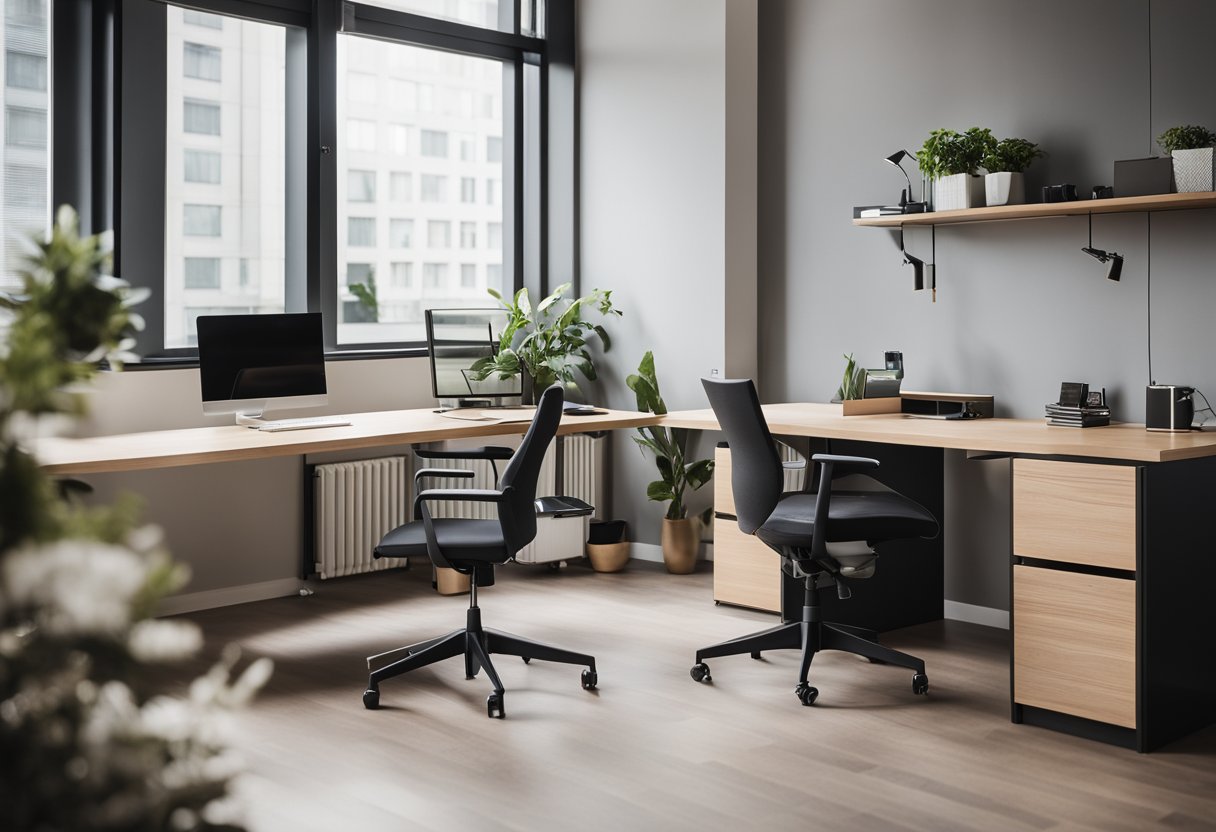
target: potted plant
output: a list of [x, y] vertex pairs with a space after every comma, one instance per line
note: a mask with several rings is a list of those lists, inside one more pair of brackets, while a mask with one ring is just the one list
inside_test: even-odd
[[590, 294], [567, 302], [563, 308], [559, 303], [572, 284], [566, 282], [533, 308], [526, 288], [520, 289], [508, 303], [494, 288], [487, 291], [508, 311], [508, 322], [500, 336], [496, 355], [478, 360], [471, 368], [474, 380], [484, 380], [494, 373], [503, 381], [522, 374], [524, 403], [535, 403], [535, 393], [558, 381], [577, 390], [576, 368], [588, 381], [598, 378], [587, 342], [598, 336], [605, 353], [612, 347], [609, 335], [603, 326], [583, 319], [587, 309], [594, 309], [603, 317], [620, 316], [621, 312], [613, 306], [609, 290], [594, 289]]
[[1213, 172], [1213, 146], [1216, 142], [1216, 135], [1203, 126], [1183, 125], [1166, 129], [1157, 140], [1158, 145], [1172, 157], [1175, 189], [1179, 193], [1215, 191]]
[[1025, 139], [1012, 137], [1000, 139], [983, 158], [982, 164], [988, 172], [985, 178], [986, 204], [990, 206], [1023, 204], [1025, 200], [1024, 172], [1035, 159], [1045, 155], [1038, 145]]
[[978, 175], [978, 169], [996, 141], [988, 128], [973, 127], [962, 133], [947, 129], [933, 130], [917, 155], [918, 166], [922, 173], [933, 182], [933, 210], [954, 210], [982, 206], [983, 184]]
[[901, 401], [897, 396], [864, 399], [864, 393], [866, 370], [861, 367], [851, 353], [843, 356], [846, 363], [841, 384], [833, 401], [842, 404], [842, 415], [847, 416], [899, 412]]
[[[685, 429], [656, 427], [638, 428], [638, 436], [632, 437], [641, 449], [653, 453], [660, 478], [648, 484], [647, 496], [650, 500], [669, 503], [664, 519], [661, 538], [664, 561], [668, 571], [677, 574], [691, 573], [696, 565], [698, 534], [693, 521], [688, 518], [684, 497], [686, 489], [697, 490], [711, 479], [714, 467], [712, 458], [685, 462], [689, 431]], [[659, 390], [652, 351], [647, 351], [640, 363], [637, 374], [628, 376], [626, 383], [635, 394], [639, 410], [660, 415], [666, 414], [667, 410]]]

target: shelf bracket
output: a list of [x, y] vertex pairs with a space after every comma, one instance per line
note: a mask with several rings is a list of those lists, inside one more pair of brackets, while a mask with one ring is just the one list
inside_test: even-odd
[[907, 251], [904, 236], [904, 227], [900, 225], [900, 249], [903, 256], [905, 265], [912, 265], [914, 269], [914, 290], [919, 291], [925, 288], [926, 269], [927, 270], [932, 293], [932, 301], [936, 303], [936, 274], [935, 233], [936, 225], [930, 225], [931, 233], [931, 261], [927, 263]]

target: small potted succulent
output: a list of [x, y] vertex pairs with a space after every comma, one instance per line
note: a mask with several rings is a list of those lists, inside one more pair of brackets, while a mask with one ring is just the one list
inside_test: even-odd
[[977, 173], [985, 157], [997, 144], [989, 128], [973, 127], [962, 133], [947, 129], [933, 130], [917, 155], [920, 172], [933, 181], [933, 211], [964, 209], [983, 206], [984, 185]]
[[1216, 142], [1216, 135], [1203, 126], [1183, 125], [1169, 128], [1157, 138], [1158, 145], [1172, 157], [1176, 192], [1181, 193], [1214, 191], [1213, 146]]
[[982, 164], [988, 172], [985, 178], [986, 205], [990, 206], [1023, 204], [1025, 200], [1025, 186], [1023, 173], [1035, 159], [1045, 155], [1038, 145], [1025, 139], [1012, 137], [999, 140], [984, 157]]

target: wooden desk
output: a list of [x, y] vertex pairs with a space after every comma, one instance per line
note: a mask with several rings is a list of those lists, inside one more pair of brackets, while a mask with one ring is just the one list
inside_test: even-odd
[[[345, 414], [353, 423], [348, 426], [274, 432], [266, 432], [235, 425], [158, 431], [86, 438], [47, 438], [35, 443], [33, 450], [44, 470], [53, 475], [77, 475], [154, 469], [406, 444], [525, 433], [529, 421], [474, 422], [444, 416], [427, 409]], [[660, 417], [629, 411], [608, 411], [601, 415], [563, 416], [558, 435], [655, 425]]]
[[[923, 420], [894, 415], [843, 417], [837, 404], [775, 404], [762, 407], [773, 435], [835, 440], [832, 451], [874, 456], [885, 463], [875, 472], [890, 477], [908, 450], [957, 449], [1012, 456], [1012, 551], [1000, 555], [1011, 563], [1011, 709], [1013, 722], [1029, 722], [1147, 751], [1216, 721], [1216, 664], [1211, 646], [1216, 639], [1216, 624], [1209, 612], [1216, 566], [1216, 433], [1154, 434], [1133, 423], [1087, 429], [1049, 427], [1041, 420], [992, 419], [968, 421]], [[924, 473], [903, 472], [903, 482], [913, 489], [892, 485], [928, 506], [941, 505], [941, 457], [933, 472], [922, 454], [911, 463]], [[904, 596], [926, 590], [902, 569], [903, 551], [879, 568]], [[670, 413], [664, 423], [674, 427], [719, 430], [711, 410]], [[715, 562], [731, 555], [725, 547], [716, 547]], [[740, 543], [760, 546], [754, 539], [736, 535]]]

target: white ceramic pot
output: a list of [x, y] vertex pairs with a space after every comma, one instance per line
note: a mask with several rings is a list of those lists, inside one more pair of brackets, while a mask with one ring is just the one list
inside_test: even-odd
[[979, 177], [963, 173], [939, 178], [934, 181], [934, 211], [944, 211], [982, 207], [984, 203], [984, 181]]
[[987, 174], [984, 179], [985, 189], [986, 205], [991, 206], [1025, 204], [1025, 186], [1023, 173], [1017, 172], [996, 172]]
[[1213, 161], [1213, 147], [1184, 150], [1177, 150], [1172, 153], [1175, 188], [1178, 193], [1205, 192], [1214, 190]]

